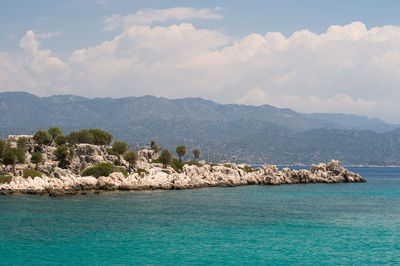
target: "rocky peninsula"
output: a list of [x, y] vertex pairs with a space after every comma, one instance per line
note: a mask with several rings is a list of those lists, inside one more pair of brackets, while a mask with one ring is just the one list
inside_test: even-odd
[[[23, 158], [14, 164], [0, 164], [0, 194], [5, 195], [14, 193], [45, 194], [55, 197], [91, 191], [98, 193], [102, 191], [121, 190], [134, 191], [138, 190], [175, 189], [188, 189], [208, 187], [255, 185], [268, 185], [291, 184], [365, 182], [367, 181], [359, 175], [341, 167], [340, 162], [333, 160], [327, 164], [323, 163], [312, 165], [309, 170], [293, 170], [286, 168], [279, 170], [275, 165], [264, 165], [259, 168], [254, 168], [244, 164], [211, 164], [204, 161], [193, 161], [180, 163], [178, 168], [160, 163], [158, 149], [143, 149], [138, 151], [134, 163], [125, 160], [126, 157], [112, 151], [109, 146], [84, 143], [69, 144], [64, 160], [59, 160], [59, 146], [53, 141], [45, 145], [37, 143], [33, 136], [9, 136], [7, 143], [8, 147], [24, 146], [24, 151]], [[88, 175], [90, 169], [105, 165], [113, 167], [111, 173], [103, 176], [94, 175]], [[41, 158], [39, 162], [33, 158], [36, 151], [40, 151]], [[26, 142], [23, 146], [20, 142]]]

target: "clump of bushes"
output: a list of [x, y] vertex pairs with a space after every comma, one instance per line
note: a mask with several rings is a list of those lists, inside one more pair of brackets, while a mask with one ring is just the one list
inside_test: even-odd
[[137, 152], [135, 150], [131, 150], [126, 152], [125, 151], [124, 158], [129, 164], [129, 169], [131, 169], [136, 163], [138, 156]]
[[66, 140], [67, 140], [65, 135], [61, 134], [59, 135], [58, 135], [54, 138], [54, 142], [55, 142], [57, 146], [61, 146], [65, 144], [66, 144]]
[[171, 164], [171, 166], [176, 172], [181, 173], [184, 165], [195, 165], [199, 167], [200, 167], [203, 165], [198, 162], [192, 160], [190, 161], [184, 162], [177, 160], [179, 159], [173, 158], [173, 160]]
[[13, 169], [14, 173], [15, 171], [15, 167], [17, 163], [24, 163], [25, 161], [25, 151], [19, 148], [12, 148], [8, 145], [7, 144], [3, 153], [2, 152], [1, 162], [6, 165], [12, 165]]
[[82, 176], [93, 176], [97, 178], [101, 176], [109, 176], [111, 173], [116, 172], [122, 172], [125, 177], [129, 174], [122, 168], [117, 167], [111, 163], [101, 163], [94, 166], [86, 169], [82, 172]]
[[72, 159], [74, 154], [74, 150], [71, 148], [67, 148], [69, 147], [65, 144], [64, 144], [60, 146], [53, 152], [56, 157], [57, 161], [59, 161], [59, 167], [64, 168], [69, 165], [69, 164]]
[[173, 158], [171, 165], [171, 166], [176, 172], [181, 173], [184, 165], [185, 165], [185, 163], [175, 158]]
[[40, 164], [43, 160], [43, 158], [42, 153], [38, 152], [36, 152], [32, 154], [31, 161], [34, 165], [35, 163], [35, 167], [37, 170], [38, 164]]
[[66, 136], [67, 142], [71, 144], [75, 144], [84, 143], [98, 145], [109, 145], [112, 141], [113, 137], [114, 136], [109, 133], [103, 130], [97, 129], [82, 129], [84, 130], [70, 132], [70, 134]]
[[164, 169], [165, 168], [173, 162], [173, 157], [172, 155], [168, 150], [164, 149], [159, 157], [158, 161], [163, 164]]
[[12, 177], [7, 175], [6, 176], [0, 175], [0, 184], [10, 183], [12, 179]]
[[34, 134], [33, 138], [37, 144], [38, 143], [40, 145], [47, 145], [51, 143], [52, 139], [51, 135], [46, 131], [40, 130], [39, 130]]
[[112, 146], [112, 150], [118, 155], [121, 155], [125, 153], [128, 149], [128, 147], [127, 143], [116, 140], [116, 142], [115, 140]]
[[33, 178], [36, 177], [41, 177], [42, 175], [39, 171], [32, 169], [28, 168], [24, 168], [26, 169], [23, 169], [23, 178], [28, 178], [29, 176]]

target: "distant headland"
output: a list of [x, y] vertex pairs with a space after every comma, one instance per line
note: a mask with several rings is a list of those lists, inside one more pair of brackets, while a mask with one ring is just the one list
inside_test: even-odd
[[10, 135], [7, 141], [0, 140], [0, 155], [1, 159], [0, 168], [0, 193], [4, 195], [13, 193], [48, 194], [55, 197], [91, 191], [98, 193], [105, 190], [141, 190], [164, 189], [185, 189], [207, 187], [252, 185], [268, 185], [312, 183], [366, 182], [360, 175], [349, 171], [340, 166], [340, 162], [333, 160], [326, 164], [312, 165], [309, 170], [292, 170], [288, 168], [281, 170], [272, 165], [264, 165], [260, 168], [254, 168], [245, 164], [216, 164], [203, 161], [199, 150], [191, 151], [192, 160], [183, 162], [182, 157], [187, 154], [186, 146], [177, 146], [175, 151], [179, 158], [175, 158], [168, 150], [160, 148], [155, 141], [151, 141], [149, 148], [136, 151], [128, 147], [127, 143], [117, 140], [113, 141], [113, 136], [104, 130], [96, 129], [87, 129], [71, 132], [65, 136], [58, 127], [53, 127], [46, 131], [40, 130], [33, 135]]

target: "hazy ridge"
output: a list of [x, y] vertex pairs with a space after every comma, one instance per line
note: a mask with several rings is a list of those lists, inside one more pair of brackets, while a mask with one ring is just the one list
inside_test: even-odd
[[9, 134], [32, 133], [38, 129], [57, 125], [66, 132], [81, 128], [96, 127], [108, 130], [118, 138], [138, 147], [144, 146], [153, 138], [163, 146], [172, 150], [179, 144], [186, 144], [189, 149], [198, 148], [202, 151], [205, 159], [216, 161], [233, 160], [240, 162], [288, 164], [299, 163], [306, 164], [329, 160], [333, 158], [341, 160], [346, 164], [400, 164], [400, 129], [379, 119], [345, 114], [302, 114], [289, 109], [283, 109], [265, 105], [259, 107], [233, 104], [224, 105], [198, 98], [190, 98], [173, 100], [151, 96], [121, 98], [117, 99], [107, 98], [90, 99], [71, 95], [60, 95], [48, 97], [40, 97], [24, 92], [0, 92], [0, 136], [4, 138]]

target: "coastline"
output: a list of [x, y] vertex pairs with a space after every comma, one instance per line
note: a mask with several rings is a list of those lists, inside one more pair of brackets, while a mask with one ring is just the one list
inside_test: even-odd
[[[37, 144], [31, 136], [9, 136], [9, 146], [17, 146], [19, 139], [23, 138], [26, 143], [23, 163], [8, 165], [3, 169], [8, 170], [0, 180], [0, 194], [5, 195], [17, 193], [47, 195], [55, 197], [59, 197], [92, 191], [96, 193], [119, 190], [124, 191], [155, 190], [170, 190], [191, 189], [209, 187], [227, 187], [251, 185], [265, 185], [327, 183], [367, 182], [358, 174], [350, 171], [341, 166], [339, 161], [333, 160], [329, 162], [311, 166], [309, 170], [302, 169], [298, 170], [287, 168], [280, 169], [274, 165], [265, 165], [257, 168], [244, 164], [214, 164], [203, 161], [191, 161], [185, 162], [171, 158], [168, 164], [160, 163], [163, 154], [153, 150], [130, 151], [135, 156], [133, 164], [127, 156], [122, 156], [107, 146], [82, 143], [59, 146], [54, 144], [45, 145]], [[39, 150], [42, 158], [42, 163], [33, 163], [34, 154]], [[60, 161], [58, 156], [60, 151], [64, 151], [64, 158]]]
[[0, 194], [5, 195], [17, 193], [47, 195], [54, 197], [60, 197], [90, 192], [99, 193], [103, 191], [118, 191], [169, 190], [194, 189], [208, 187], [229, 187], [251, 185], [275, 185], [288, 184], [333, 183], [366, 182], [366, 180], [359, 175], [348, 170], [340, 166], [340, 162], [333, 160], [327, 164], [312, 165], [310, 170], [291, 170], [287, 168], [280, 170], [275, 166], [265, 165], [258, 170], [249, 173], [239, 168], [240, 166], [233, 164], [229, 167], [222, 165], [216, 165], [212, 166], [208, 164], [202, 166], [188, 165], [184, 166], [181, 173], [177, 173], [171, 168], [162, 168], [157, 165], [146, 163], [142, 163], [141, 165], [147, 164], [147, 168], [148, 174], [143, 172], [140, 174], [134, 173], [125, 177], [121, 172], [116, 172], [112, 173], [108, 176], [101, 176], [97, 178], [90, 176], [79, 176], [61, 169], [55, 169], [55, 172], [58, 177], [50, 177], [48, 176], [23, 178], [22, 176], [13, 176], [10, 183], [0, 185]]

